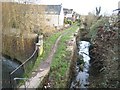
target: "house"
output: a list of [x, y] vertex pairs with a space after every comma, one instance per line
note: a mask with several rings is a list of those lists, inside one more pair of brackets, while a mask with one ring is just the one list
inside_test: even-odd
[[69, 9], [65, 8], [63, 9], [64, 13], [64, 18], [67, 18], [69, 20], [76, 21], [76, 19], [79, 19], [80, 15], [74, 11], [72, 10], [74, 9]]
[[112, 10], [114, 11], [118, 11], [118, 15], [120, 12], [120, 0], [118, 3], [118, 9]]
[[120, 17], [120, 0], [118, 3], [119, 12], [118, 10], [118, 28], [120, 28], [120, 20], [119, 15]]
[[119, 10], [118, 14], [120, 15], [120, 2], [119, 0], [118, 5]]
[[76, 13], [75, 17], [77, 20], [80, 19], [80, 14]]
[[65, 8], [63, 9], [64, 13], [64, 17], [68, 19], [68, 20], [72, 20], [73, 22], [74, 18], [73, 16], [74, 12], [73, 9], [69, 9]]
[[64, 16], [63, 9], [62, 5], [44, 5], [45, 7], [45, 14], [46, 24], [56, 28], [59, 29], [63, 27], [64, 23]]
[[[34, 5], [35, 5], [36, 10], [33, 10], [37, 12], [35, 13], [41, 13], [41, 10], [38, 10], [38, 8], [41, 9], [42, 7], [42, 10], [45, 6], [45, 13], [44, 18], [46, 19], [45, 22], [47, 25], [47, 26], [56, 27], [58, 29], [62, 28], [64, 23], [64, 17], [63, 8], [62, 4], [55, 5], [57, 4], [52, 5], [48, 5], [46, 1], [43, 5], [40, 1], [40, 3], [37, 2], [37, 0], [15, 0], [12, 2], [16, 2], [20, 4], [24, 4], [29, 5], [27, 4]], [[42, 21], [45, 19], [41, 18], [43, 16], [42, 14], [41, 17], [40, 16], [41, 20]], [[35, 14], [34, 12], [33, 14]], [[36, 17], [37, 19], [37, 16]]]
[[116, 22], [118, 23], [116, 23], [119, 28], [120, 26], [120, 17], [119, 19], [120, 13], [120, 0], [118, 3], [118, 9], [112, 10], [114, 11], [118, 11], [118, 15], [117, 13], [118, 17], [117, 15], [118, 18], [115, 19], [117, 19]]
[[73, 9], [71, 9], [63, 8], [64, 13], [65, 17], [72, 17], [73, 13]]

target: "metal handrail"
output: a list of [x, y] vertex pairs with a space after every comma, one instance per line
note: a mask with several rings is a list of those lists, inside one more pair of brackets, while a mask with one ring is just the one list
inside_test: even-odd
[[26, 60], [25, 62], [24, 62], [19, 66], [10, 73], [11, 76], [13, 73], [14, 73], [22, 66], [32, 58], [35, 54], [38, 48], [36, 46], [36, 48], [32, 55], [27, 59]]
[[[14, 78], [15, 83], [16, 85], [16, 80], [24, 80], [28, 80], [28, 78]], [[26, 86], [25, 81], [24, 82], [25, 90], [26, 90]]]

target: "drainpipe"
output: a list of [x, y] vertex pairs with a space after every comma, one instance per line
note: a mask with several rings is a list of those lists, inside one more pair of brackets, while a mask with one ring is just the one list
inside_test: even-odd
[[58, 15], [58, 28], [59, 26], [59, 13]]

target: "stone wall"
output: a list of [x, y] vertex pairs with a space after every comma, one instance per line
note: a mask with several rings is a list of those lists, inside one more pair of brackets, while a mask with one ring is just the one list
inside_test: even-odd
[[21, 37], [22, 36], [12, 35], [4, 34], [2, 38], [4, 41], [2, 44], [3, 44], [2, 47], [2, 54], [5, 55], [9, 56], [13, 59], [16, 60], [16, 59], [22, 63], [33, 54], [34, 50], [35, 50], [36, 38], [37, 37], [36, 34], [31, 34], [29, 35], [25, 34], [25, 35]]

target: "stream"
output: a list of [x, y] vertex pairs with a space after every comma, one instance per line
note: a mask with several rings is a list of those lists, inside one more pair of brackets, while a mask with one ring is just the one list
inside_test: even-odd
[[[23, 68], [18, 69], [14, 74], [10, 76], [9, 73], [11, 72], [19, 66], [20, 64], [10, 59], [3, 57], [2, 58], [2, 87], [5, 88], [13, 88], [13, 87], [15, 84], [13, 79], [16, 77], [22, 77], [22, 76], [24, 72]], [[10, 78], [13, 82], [13, 83], [10, 82]]]
[[[79, 44], [78, 48], [79, 46], [79, 53], [78, 51], [79, 57], [81, 54], [84, 63], [82, 65], [77, 62], [81, 62], [78, 60], [77, 59], [76, 68], [76, 76], [72, 82], [71, 84], [71, 88], [83, 88], [87, 90], [89, 83], [88, 78], [89, 80], [89, 68], [90, 64], [89, 63], [90, 59], [89, 54], [89, 49], [90, 43], [86, 41], [80, 41]], [[82, 66], [82, 70], [81, 68]]]

